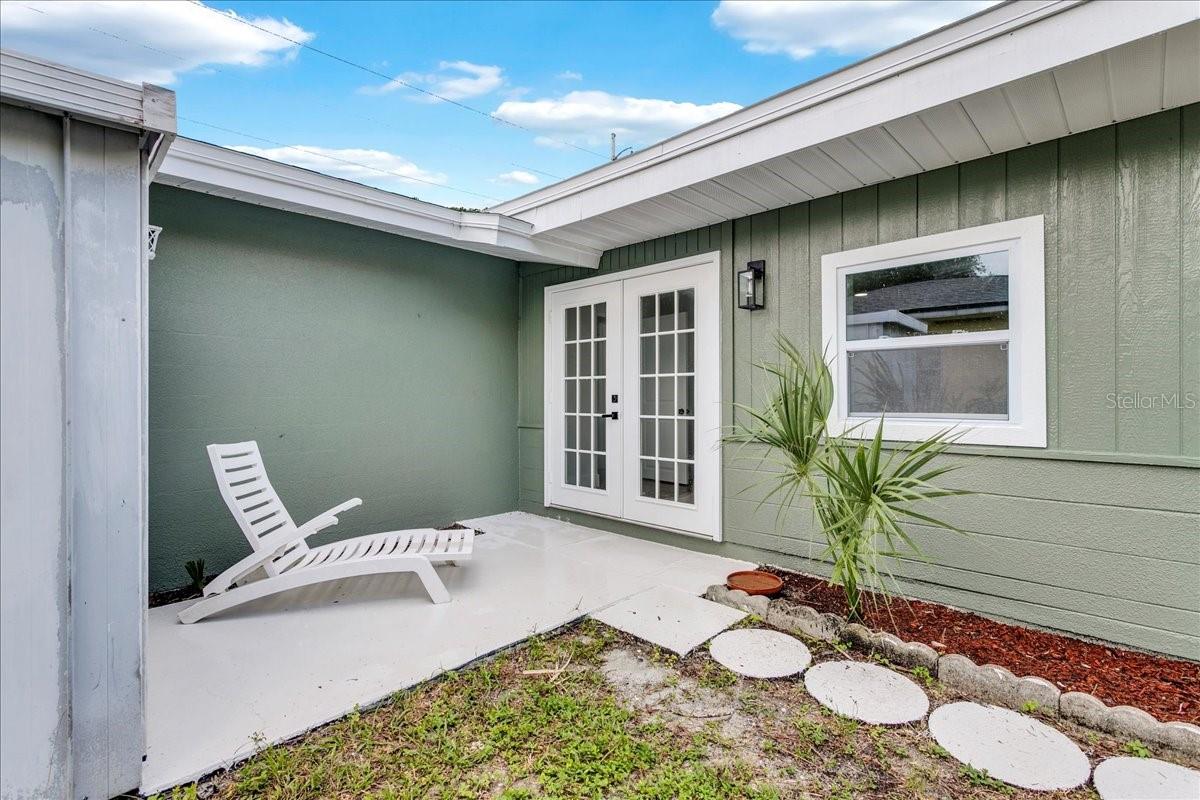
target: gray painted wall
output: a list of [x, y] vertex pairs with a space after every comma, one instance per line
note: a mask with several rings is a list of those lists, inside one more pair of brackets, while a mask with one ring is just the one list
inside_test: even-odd
[[186, 584], [185, 561], [202, 556], [210, 573], [221, 571], [250, 550], [220, 498], [203, 448], [209, 443], [258, 439], [274, 485], [298, 523], [354, 495], [365, 501], [316, 542], [393, 529], [445, 524], [467, 516], [512, 510], [517, 496], [516, 413], [517, 276], [514, 262], [346, 225], [155, 185], [151, 192], [151, 223], [165, 227], [150, 274], [150, 578], [152, 590]]
[[108, 797], [138, 786], [143, 748], [142, 638], [145, 602], [143, 558], [143, 275], [142, 164], [137, 135], [73, 121], [66, 164], [62, 118], [5, 105], [0, 117], [3, 213], [0, 217], [0, 303], [3, 307], [0, 334], [0, 473], [0, 530], [2, 713], [0, 728], [0, 794], [5, 798]]
[[[1200, 406], [1187, 400], [1200, 398], [1200, 106], [1193, 105], [1056, 141], [607, 252], [599, 271], [614, 272], [709, 250], [721, 249], [724, 275], [722, 311], [723, 385], [726, 401], [757, 402], [752, 363], [772, 355], [772, 333], [781, 329], [803, 347], [818, 345], [820, 336], [820, 257], [830, 252], [1036, 214], [1046, 216], [1046, 260], [1049, 447], [1045, 450], [965, 447], [951, 459], [963, 466], [950, 481], [980, 493], [942, 504], [943, 515], [974, 535], [963, 538], [918, 528], [914, 531], [933, 563], [896, 563], [903, 589], [913, 594], [997, 616], [1200, 659]], [[584, 269], [521, 265], [520, 417], [521, 509], [554, 514], [639, 536], [827, 574], [828, 566], [818, 560], [820, 533], [802, 508], [777, 525], [775, 504], [757, 508], [757, 473], [748, 464], [725, 462], [723, 514], [725, 545], [703, 545], [694, 539], [543, 508], [542, 399], [543, 287], [593, 275]], [[766, 259], [769, 291], [766, 310], [751, 313], [734, 310], [731, 289], [735, 267], [753, 259]], [[1119, 410], [1108, 396], [1178, 395], [1179, 406]]]

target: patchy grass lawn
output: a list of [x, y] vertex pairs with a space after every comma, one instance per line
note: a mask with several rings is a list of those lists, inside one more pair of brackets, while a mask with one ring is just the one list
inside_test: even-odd
[[[287, 744], [269, 748], [231, 772], [218, 774], [206, 783], [178, 788], [163, 798], [372, 798], [376, 800], [449, 800], [453, 798], [628, 798], [632, 800], [772, 800], [786, 798], [1049, 798], [1077, 800], [1097, 797], [1089, 788], [1067, 793], [1027, 793], [1006, 786], [953, 760], [930, 738], [923, 724], [890, 728], [865, 725], [830, 714], [808, 696], [799, 680], [756, 681], [740, 678], [713, 662], [704, 649], [681, 660], [594, 622], [585, 622], [549, 639], [533, 639], [522, 647], [397, 695], [372, 710], [355, 713]], [[1060, 724], [1093, 757], [1117, 753], [1126, 745]], [[935, 704], [955, 699], [926, 674], [913, 676], [927, 686]], [[846, 656], [825, 644], [808, 642], [818, 660]]]

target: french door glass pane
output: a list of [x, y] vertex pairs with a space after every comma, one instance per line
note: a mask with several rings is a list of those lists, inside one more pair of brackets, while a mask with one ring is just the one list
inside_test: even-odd
[[605, 413], [608, 407], [606, 394], [607, 382], [607, 303], [597, 303], [567, 308], [564, 314], [564, 412], [563, 421], [564, 481], [568, 485], [586, 489], [606, 489], [607, 485], [607, 433]]
[[639, 329], [641, 333], [650, 333], [654, 332], [656, 328], [655, 319], [656, 314], [655, 309], [655, 298], [653, 295], [645, 296], [640, 299], [640, 327]]
[[695, 500], [694, 491], [694, 464], [682, 462], [678, 464], [678, 492], [677, 501], [683, 503], [694, 504]]
[[694, 348], [695, 306], [694, 289], [684, 289], [639, 297], [640, 321], [639, 346], [641, 379], [639, 385], [641, 495], [646, 498], [691, 504], [695, 502], [693, 481], [695, 440], [693, 416], [694, 412]]
[[659, 309], [659, 314], [658, 331], [671, 331], [675, 329], [674, 309], [675, 305], [674, 298], [675, 300], [674, 292], [660, 293], [658, 297]]
[[642, 378], [640, 381], [640, 414], [644, 416], [653, 416], [655, 413], [656, 393], [655, 389], [657, 380], [652, 378]]
[[663, 334], [658, 336], [658, 374], [668, 374], [674, 372], [675, 356], [675, 334]]
[[580, 454], [578, 469], [579, 469], [579, 485], [586, 488], [591, 486], [591, 456], [585, 453]]
[[677, 321], [679, 330], [686, 330], [694, 328], [694, 289], [685, 289], [678, 292], [678, 298]]

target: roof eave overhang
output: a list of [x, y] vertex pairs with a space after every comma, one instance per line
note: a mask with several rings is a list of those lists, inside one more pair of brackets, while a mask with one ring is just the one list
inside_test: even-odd
[[156, 179], [157, 183], [306, 215], [318, 217], [508, 259], [591, 267], [598, 265], [601, 250], [549, 238], [533, 240], [532, 224], [490, 211], [476, 212], [456, 210], [203, 142], [181, 138], [175, 141]]
[[150, 84], [135, 84], [80, 70], [11, 50], [0, 50], [0, 97], [6, 103], [142, 134], [140, 145], [148, 154], [149, 173], [147, 179], [152, 178], [176, 135], [176, 101], [174, 91]]
[[[633, 155], [491, 208], [534, 224], [535, 237], [551, 234], [602, 249], [664, 234], [663, 225], [643, 236], [631, 229], [623, 242], [613, 236], [613, 225], [634, 223], [634, 219], [615, 220], [616, 213], [640, 203], [652, 203], [700, 184], [780, 158], [985, 92], [1015, 85], [1034, 76], [1200, 20], [1200, 4], [1193, 2], [1082, 2], [1074, 0], [1006, 3], [832, 74], [665, 141]], [[693, 210], [683, 198], [672, 210], [685, 215]], [[680, 220], [675, 229], [687, 230], [687, 220]], [[746, 215], [733, 208], [726, 218]], [[773, 204], [758, 202], [758, 211]]]

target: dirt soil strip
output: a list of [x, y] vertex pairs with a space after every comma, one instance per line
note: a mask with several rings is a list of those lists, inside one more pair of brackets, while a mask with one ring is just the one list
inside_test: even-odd
[[[897, 598], [888, 607], [875, 595], [867, 602], [866, 625], [873, 629], [892, 633], [904, 640], [925, 643], [942, 653], [959, 653], [979, 664], [996, 664], [1019, 676], [1034, 675], [1050, 680], [1063, 691], [1088, 692], [1110, 705], [1131, 705], [1145, 710], [1162, 721], [1181, 721], [1200, 725], [1200, 664], [1077, 639], [1069, 636], [1003, 623], [972, 613], [929, 602]], [[767, 567], [784, 580], [783, 597], [813, 607], [819, 611], [847, 615], [847, 608], [841, 588], [828, 585], [820, 578]]]

